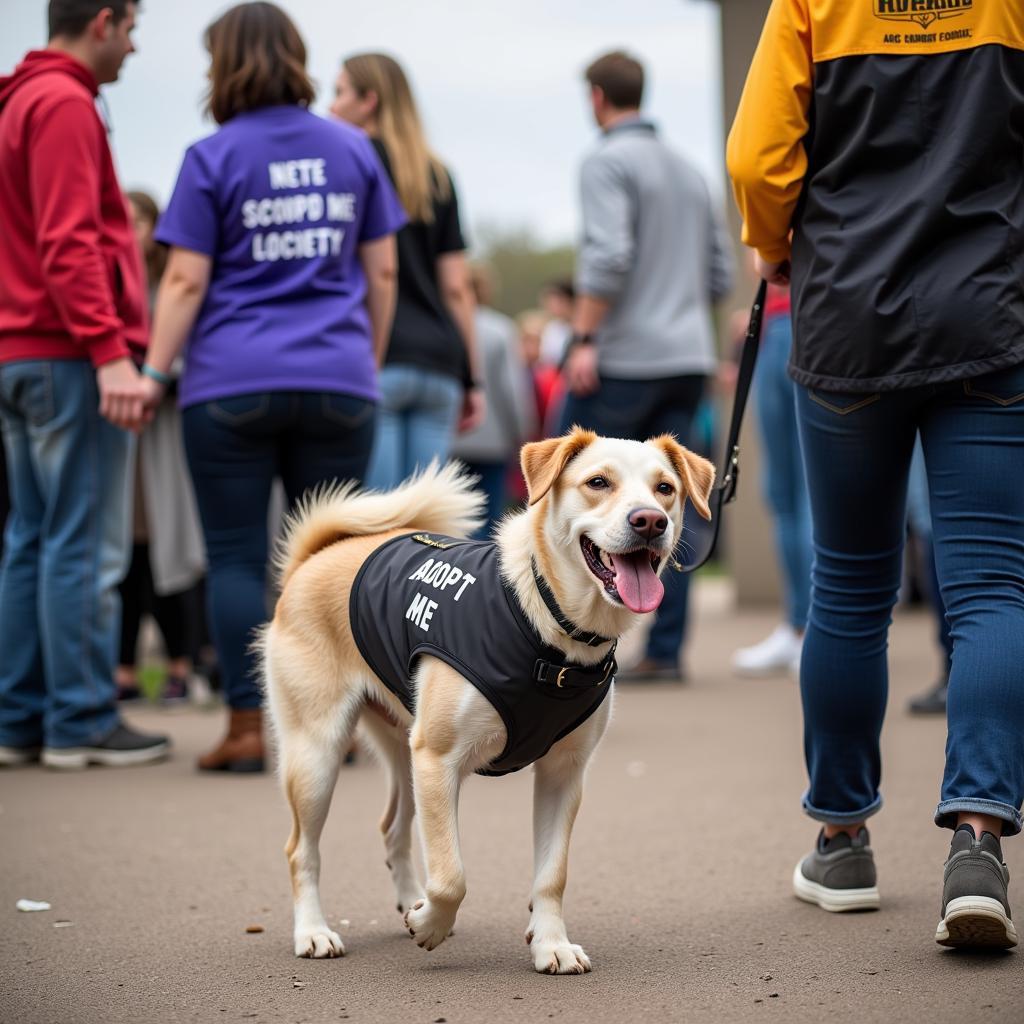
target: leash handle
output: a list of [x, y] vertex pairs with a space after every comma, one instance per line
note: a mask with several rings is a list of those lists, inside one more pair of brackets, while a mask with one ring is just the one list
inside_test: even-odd
[[733, 405], [723, 462], [709, 503], [712, 513], [710, 542], [704, 555], [700, 560], [682, 567], [683, 572], [691, 574], [706, 563], [716, 548], [721, 524], [723, 506], [735, 500], [739, 475], [740, 435], [744, 413], [747, 405], [760, 345], [767, 291], [767, 281], [761, 280], [751, 311], [741, 356]]

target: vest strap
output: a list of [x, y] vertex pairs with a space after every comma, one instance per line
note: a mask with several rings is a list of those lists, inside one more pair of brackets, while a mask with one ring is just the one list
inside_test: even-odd
[[617, 669], [614, 647], [609, 654], [601, 663], [591, 666], [565, 665], [547, 661], [543, 659], [537, 659], [534, 666], [533, 677], [537, 682], [562, 689], [591, 688], [604, 685], [612, 680]]
[[613, 642], [613, 638], [608, 638], [592, 632], [584, 630], [573, 623], [561, 610], [549, 585], [538, 573], [535, 560], [531, 559], [531, 566], [534, 580], [543, 601], [558, 625], [569, 638], [582, 643], [590, 647], [594, 647]]

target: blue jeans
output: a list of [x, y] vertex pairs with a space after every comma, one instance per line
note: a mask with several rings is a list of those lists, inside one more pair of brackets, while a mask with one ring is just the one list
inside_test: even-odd
[[0, 745], [68, 747], [100, 742], [118, 723], [114, 674], [121, 607], [116, 589], [126, 570], [130, 549], [130, 471], [134, 438], [101, 418], [94, 368], [85, 360], [18, 361], [0, 365], [0, 409], [11, 499], [0, 579]]
[[936, 568], [929, 498], [927, 473], [922, 445], [919, 438], [914, 449], [909, 476], [907, 502], [907, 520], [918, 542], [922, 566], [926, 579], [927, 595], [936, 619], [938, 641], [945, 658], [945, 673], [947, 677], [952, 656], [952, 642]]
[[207, 610], [211, 632], [223, 674], [225, 698], [231, 708], [244, 709], [260, 707], [261, 695], [257, 660], [252, 651], [253, 631], [267, 619], [268, 507], [275, 477], [282, 481], [291, 508], [308, 489], [333, 481], [362, 480], [373, 442], [375, 405], [366, 399], [326, 392], [272, 392], [247, 394], [199, 404], [183, 410], [185, 447], [208, 555]]
[[787, 620], [795, 630], [804, 630], [809, 607], [812, 553], [810, 509], [801, 455], [795, 404], [795, 385], [788, 375], [787, 368], [792, 340], [792, 328], [789, 314], [772, 317], [766, 322], [755, 375], [757, 409], [763, 444], [764, 465], [762, 482], [765, 498], [773, 515], [777, 545], [781, 560], [784, 601]]
[[384, 366], [380, 375], [381, 403], [378, 415], [377, 431], [366, 482], [372, 489], [389, 490], [396, 487], [417, 470], [424, 468], [434, 459], [443, 464], [447, 460], [461, 409], [463, 390], [461, 382], [455, 378], [410, 365]]
[[[598, 391], [586, 396], [568, 395], [563, 418], [565, 422], [593, 430], [604, 436], [642, 441], [663, 433], [673, 433], [683, 445], [688, 443], [694, 420], [704, 389], [705, 377], [701, 375], [685, 375], [655, 380], [629, 380], [601, 378]], [[678, 663], [685, 636], [688, 608], [689, 575], [668, 568], [662, 575], [665, 593], [648, 637], [646, 657], [666, 665]], [[685, 525], [683, 534], [692, 527]]]
[[1024, 364], [972, 379], [879, 394], [841, 394], [798, 389], [797, 408], [813, 516], [815, 557], [810, 617], [801, 662], [801, 687], [805, 719], [805, 753], [811, 783], [802, 803], [810, 817], [836, 824], [860, 822], [881, 807], [879, 740], [887, 697], [887, 633], [900, 582], [908, 476], [915, 440], [919, 430], [926, 460], [937, 569], [953, 641], [945, 772], [935, 821], [952, 828], [959, 811], [1002, 817], [1005, 835], [1021, 831], [1024, 794], [1024, 483]]
[[479, 477], [479, 489], [487, 496], [487, 520], [479, 532], [480, 538], [487, 538], [504, 513], [506, 502], [506, 479], [508, 471], [508, 463], [504, 461], [496, 462], [474, 462], [470, 461], [465, 463], [469, 472]]

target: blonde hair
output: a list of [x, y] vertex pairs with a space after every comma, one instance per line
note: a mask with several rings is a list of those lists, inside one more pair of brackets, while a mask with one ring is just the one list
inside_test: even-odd
[[379, 136], [387, 151], [397, 194], [410, 220], [431, 224], [434, 220], [433, 201], [449, 199], [451, 192], [450, 179], [442, 162], [432, 151], [427, 143], [409, 83], [400, 65], [392, 58], [383, 54], [370, 53], [354, 55], [345, 60], [343, 65], [355, 89], [361, 97], [372, 91], [377, 97], [377, 119]]

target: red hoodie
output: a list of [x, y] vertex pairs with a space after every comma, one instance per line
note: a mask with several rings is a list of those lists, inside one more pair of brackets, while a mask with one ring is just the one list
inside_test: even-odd
[[146, 346], [147, 324], [143, 266], [126, 202], [118, 183], [104, 127], [93, 104], [99, 90], [93, 74], [79, 61], [57, 51], [31, 51], [10, 77], [0, 78], [0, 258], [0, 362], [33, 359], [89, 359], [97, 367]]

